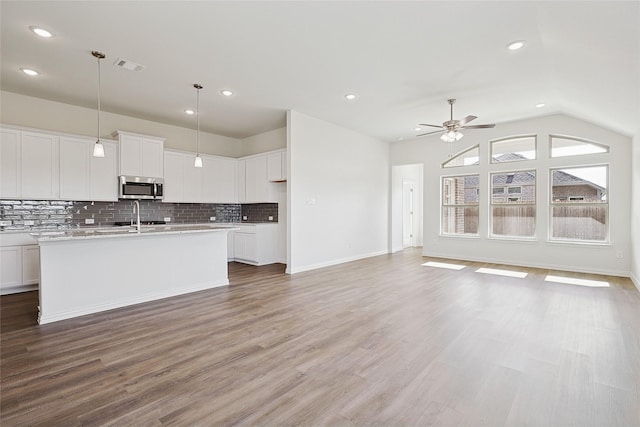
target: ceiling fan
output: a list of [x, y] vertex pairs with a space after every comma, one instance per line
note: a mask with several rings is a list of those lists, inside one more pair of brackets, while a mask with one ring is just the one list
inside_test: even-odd
[[441, 125], [423, 124], [419, 124], [419, 126], [424, 126], [440, 128], [439, 130], [425, 133], [418, 135], [418, 137], [432, 134], [445, 131], [444, 132], [440, 139], [446, 142], [454, 142], [462, 138], [463, 136], [461, 129], [472, 129], [491, 128], [495, 127], [495, 124], [488, 124], [467, 126], [468, 123], [477, 118], [476, 116], [470, 115], [460, 120], [453, 120], [453, 105], [456, 101], [456, 99], [448, 99], [448, 103], [450, 104], [450, 120], [445, 122]]

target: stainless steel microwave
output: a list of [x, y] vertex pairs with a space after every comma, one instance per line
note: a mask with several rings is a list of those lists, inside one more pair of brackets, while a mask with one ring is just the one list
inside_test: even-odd
[[119, 176], [119, 199], [154, 199], [161, 200], [163, 197], [163, 180], [160, 178], [125, 176]]

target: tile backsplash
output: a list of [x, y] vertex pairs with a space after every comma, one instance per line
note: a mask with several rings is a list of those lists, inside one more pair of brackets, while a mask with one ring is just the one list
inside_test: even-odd
[[[83, 227], [111, 226], [116, 222], [129, 222], [132, 217], [132, 201], [122, 200], [115, 202], [38, 201], [31, 200], [0, 200], [0, 230], [61, 229]], [[158, 201], [140, 200], [140, 221], [161, 221], [171, 217], [171, 223], [214, 223], [243, 222], [243, 216], [247, 217], [246, 222], [268, 222], [271, 215], [273, 222], [277, 222], [278, 205], [274, 203], [248, 204], [249, 205], [233, 204], [162, 203]], [[94, 224], [85, 224], [85, 219], [93, 219]], [[215, 217], [214, 222], [209, 219]]]

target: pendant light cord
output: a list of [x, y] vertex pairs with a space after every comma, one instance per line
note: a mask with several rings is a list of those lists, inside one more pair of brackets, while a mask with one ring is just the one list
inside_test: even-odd
[[197, 87], [197, 109], [196, 113], [197, 123], [197, 153], [199, 156], [199, 99], [200, 87]]
[[97, 108], [98, 114], [98, 129], [97, 142], [101, 141], [100, 140], [101, 128], [100, 116], [101, 106], [101, 72], [100, 57], [97, 57], [98, 73], [98, 104]]

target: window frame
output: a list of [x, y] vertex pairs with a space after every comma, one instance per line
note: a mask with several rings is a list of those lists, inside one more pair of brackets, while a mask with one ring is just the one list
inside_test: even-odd
[[[511, 135], [512, 136], [503, 137], [491, 140], [489, 140], [489, 160], [488, 164], [504, 164], [525, 161], [533, 161], [538, 160], [538, 133], [533, 134]], [[495, 143], [505, 142], [506, 141], [516, 139], [523, 139], [526, 138], [533, 138], [534, 145], [533, 149], [534, 153], [534, 158], [532, 159], [525, 158], [525, 159], [514, 160], [502, 162], [494, 160], [493, 153], [493, 148]]]
[[[577, 244], [580, 245], [610, 245], [610, 233], [611, 229], [610, 218], [610, 163], [598, 163], [596, 164], [574, 164], [562, 166], [554, 166], [549, 168], [548, 173], [548, 190], [549, 196], [547, 201], [548, 207], [548, 232], [547, 241], [551, 243]], [[598, 202], [571, 201], [569, 196], [563, 197], [567, 200], [561, 201], [554, 201], [553, 192], [553, 171], [561, 170], [590, 168], [591, 167], [606, 167], [606, 202]], [[602, 240], [576, 239], [553, 237], [553, 230], [554, 222], [553, 209], [558, 206], [573, 206], [577, 207], [584, 206], [597, 206], [605, 208], [605, 238]], [[590, 153], [593, 154], [606, 154], [604, 153]], [[575, 156], [566, 156], [570, 158]]]
[[[440, 199], [439, 203], [440, 207], [439, 220], [439, 236], [442, 237], [469, 238], [479, 238], [480, 224], [480, 196], [481, 194], [479, 185], [476, 192], [479, 200], [474, 204], [445, 204], [444, 201], [445, 194], [444, 187], [444, 183], [446, 179], [455, 178], [463, 178], [469, 176], [476, 176], [480, 184], [480, 173], [470, 173], [445, 175], [440, 175]], [[478, 211], [478, 225], [476, 233], [446, 233], [444, 230], [444, 208], [469, 208], [474, 206]]]
[[[513, 169], [504, 170], [488, 171], [488, 183], [489, 191], [492, 193], [488, 203], [488, 239], [504, 240], [533, 241], [537, 240], [538, 210], [538, 166], [533, 168]], [[529, 236], [521, 236], [513, 235], [495, 234], [493, 225], [494, 221], [494, 207], [504, 207], [507, 206], [529, 206], [534, 208], [533, 225], [533, 233]], [[523, 193], [522, 190], [523, 184], [513, 186], [500, 184], [500, 187], [506, 190], [502, 194], [498, 194], [499, 201], [494, 201], [493, 186], [493, 175], [507, 175], [520, 173], [524, 172], [533, 172], [535, 176], [534, 181], [534, 189], [533, 193], [535, 198], [533, 202], [521, 202]], [[520, 193], [510, 193], [509, 190], [516, 187], [520, 188]], [[509, 203], [509, 198], [519, 199], [514, 201], [518, 204]]]
[[[441, 164], [441, 169], [476, 166], [480, 165], [480, 143], [470, 147], [457, 153], [442, 163]], [[475, 149], [479, 150], [478, 151], [478, 162], [473, 164], [467, 165], [455, 165], [447, 166], [447, 164], [453, 161], [459, 157]]]
[[[551, 159], [565, 158], [567, 159], [578, 158], [587, 155], [595, 155], [610, 154], [610, 146], [605, 144], [594, 141], [584, 138], [561, 134], [556, 134], [550, 133], [548, 136], [548, 157]], [[586, 153], [570, 155], [562, 156], [553, 156], [553, 138], [560, 138], [565, 139], [572, 140], [596, 146], [605, 149], [605, 152], [593, 153]]]

